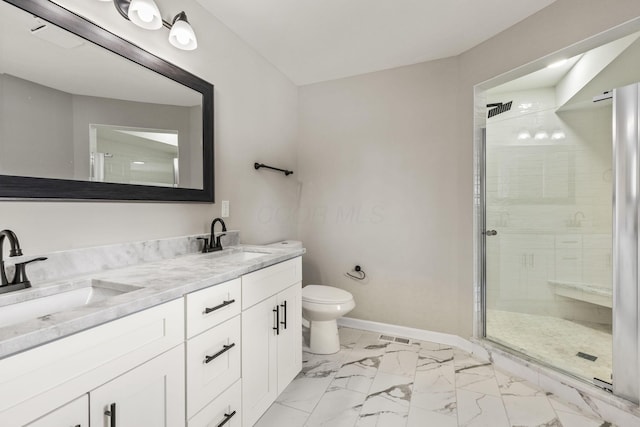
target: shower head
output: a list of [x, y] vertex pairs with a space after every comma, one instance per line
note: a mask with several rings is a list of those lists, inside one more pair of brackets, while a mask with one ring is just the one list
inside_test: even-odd
[[490, 118], [502, 113], [510, 110], [512, 105], [512, 101], [507, 102], [509, 103], [497, 103], [487, 104], [486, 106], [487, 108], [491, 108], [488, 112], [488, 118]]

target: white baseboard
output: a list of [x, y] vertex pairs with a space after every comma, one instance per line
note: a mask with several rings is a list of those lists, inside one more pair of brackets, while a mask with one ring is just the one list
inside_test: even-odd
[[387, 334], [402, 337], [425, 341], [429, 341], [452, 346], [459, 348], [469, 353], [473, 353], [474, 347], [471, 342], [457, 335], [443, 333], [402, 326], [351, 318], [347, 317], [338, 318], [338, 325], [351, 328]]

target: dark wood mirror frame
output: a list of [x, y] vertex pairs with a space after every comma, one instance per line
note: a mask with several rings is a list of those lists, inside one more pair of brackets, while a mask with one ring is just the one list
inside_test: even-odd
[[214, 138], [213, 107], [213, 85], [186, 71], [150, 53], [60, 6], [47, 0], [2, 0], [41, 18], [121, 56], [177, 82], [202, 94], [203, 134], [203, 189], [173, 188], [138, 185], [15, 176], [0, 175], [0, 198], [9, 199], [46, 199], [146, 201], [199, 202], [214, 203], [214, 163], [213, 142]]

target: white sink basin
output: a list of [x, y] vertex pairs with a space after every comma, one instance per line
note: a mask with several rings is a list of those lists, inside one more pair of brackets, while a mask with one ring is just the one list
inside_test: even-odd
[[140, 289], [139, 287], [96, 280], [85, 280], [81, 281], [43, 288], [32, 288], [22, 291], [18, 291], [3, 295], [0, 299], [0, 328], [10, 325], [56, 313], [81, 307], [97, 302], [102, 301], [114, 296]]

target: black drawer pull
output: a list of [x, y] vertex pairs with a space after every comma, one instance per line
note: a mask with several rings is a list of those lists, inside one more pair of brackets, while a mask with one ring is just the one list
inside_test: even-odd
[[231, 300], [225, 301], [222, 303], [214, 307], [208, 308], [210, 307], [206, 307], [204, 313], [204, 314], [208, 314], [212, 312], [222, 308], [235, 302], [235, 298]]
[[283, 307], [284, 311], [284, 315], [283, 317], [284, 321], [279, 323], [283, 325], [283, 329], [287, 330], [287, 304], [286, 300], [279, 306]]
[[277, 335], [281, 334], [280, 333], [280, 327], [279, 312], [279, 308], [277, 305], [272, 311], [276, 314], [275, 323], [275, 327], [271, 328], [274, 330], [275, 330]]
[[209, 363], [221, 355], [228, 351], [235, 346], [235, 343], [232, 343], [228, 345], [223, 345], [223, 349], [213, 355], [205, 357], [204, 363], [207, 364]]
[[110, 405], [110, 409], [105, 411], [104, 414], [110, 418], [110, 422], [109, 426], [112, 427], [116, 427], [116, 403], [113, 403]]
[[235, 409], [234, 411], [229, 414], [224, 413], [225, 419], [216, 427], [221, 427], [225, 425], [236, 413]]

